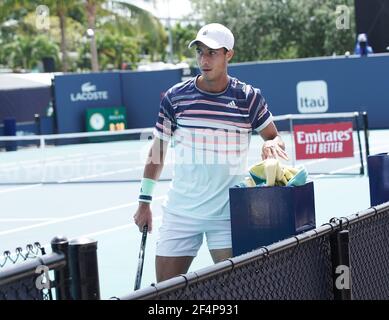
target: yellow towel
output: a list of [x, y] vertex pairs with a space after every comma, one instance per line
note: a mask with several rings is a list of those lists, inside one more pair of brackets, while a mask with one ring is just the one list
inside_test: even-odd
[[286, 186], [290, 180], [294, 178], [299, 171], [304, 170], [305, 172], [305, 168], [296, 168], [289, 166], [281, 164], [278, 159], [266, 159], [253, 166], [249, 169], [249, 173], [256, 185], [266, 184], [268, 186]]

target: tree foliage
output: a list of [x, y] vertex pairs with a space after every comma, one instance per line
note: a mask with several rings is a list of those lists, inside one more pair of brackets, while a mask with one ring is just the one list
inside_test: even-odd
[[188, 44], [195, 38], [198, 31], [201, 26], [197, 25], [189, 24], [191, 25], [184, 26], [179, 23], [172, 28], [173, 48], [174, 55], [176, 61], [181, 61], [186, 60], [194, 56], [194, 50], [188, 48]]
[[[120, 68], [123, 63], [128, 63], [134, 68], [138, 62], [166, 60], [167, 33], [160, 21], [148, 12], [125, 1], [91, 0], [0, 0], [0, 65], [16, 68], [32, 68], [39, 62], [37, 56], [53, 56], [57, 62], [58, 70], [67, 69], [71, 71], [91, 69], [90, 61], [92, 54], [103, 68]], [[191, 0], [195, 11], [202, 16], [205, 22], [220, 22], [232, 29], [236, 39], [234, 62], [324, 56], [352, 51], [355, 41], [354, 0]], [[174, 61], [190, 61], [194, 56], [193, 51], [187, 48], [188, 42], [195, 37], [200, 25], [181, 23], [172, 27]], [[50, 29], [45, 31], [36, 29], [35, 12], [37, 5], [46, 4], [50, 10]], [[91, 18], [85, 3], [95, 4], [94, 19], [96, 50], [90, 50], [91, 39], [86, 38], [85, 33]], [[336, 11], [339, 5], [347, 6], [349, 10], [348, 25], [346, 29], [339, 28], [340, 13]], [[42, 48], [38, 50], [32, 46], [37, 45], [38, 37]]]
[[[95, 8], [89, 11], [84, 0], [59, 1], [49, 0], [0, 0], [1, 4], [0, 17], [0, 65], [16, 68], [34, 67], [39, 61], [30, 57], [34, 38], [42, 36], [46, 37], [52, 45], [45, 56], [53, 56], [57, 62], [58, 70], [65, 70], [74, 71], [91, 67], [90, 63], [85, 60], [96, 54], [101, 61], [103, 68], [108, 67], [120, 68], [122, 62], [128, 63], [134, 68], [139, 60], [146, 55], [151, 61], [160, 59], [164, 56], [167, 43], [167, 35], [165, 29], [156, 17], [135, 5], [120, 1], [88, 0]], [[36, 9], [38, 5], [47, 5], [50, 11], [50, 30], [39, 30], [36, 26]], [[86, 38], [86, 30], [92, 19], [94, 23], [97, 47], [88, 54], [85, 49], [90, 50], [91, 40]], [[18, 52], [27, 50], [21, 48], [30, 48], [30, 52], [22, 57]], [[10, 48], [15, 48], [15, 53], [10, 54]]]
[[[253, 61], [258, 60], [326, 56], [334, 54], [343, 54], [353, 48], [355, 31], [354, 20], [354, 0], [348, 0], [217, 0], [193, 0], [196, 10], [202, 13], [206, 22], [218, 22], [226, 25], [232, 30], [236, 38], [236, 53], [234, 61]], [[350, 15], [348, 28], [344, 29], [336, 28], [339, 15], [336, 10], [338, 5], [347, 5]]]
[[39, 35], [35, 37], [25, 35], [23, 36], [17, 36], [13, 41], [6, 44], [1, 51], [0, 59], [6, 62], [8, 66], [15, 69], [22, 68], [27, 70], [35, 67], [44, 57], [54, 57], [54, 58], [58, 64], [58, 58], [59, 50], [58, 46], [54, 43], [45, 35]]

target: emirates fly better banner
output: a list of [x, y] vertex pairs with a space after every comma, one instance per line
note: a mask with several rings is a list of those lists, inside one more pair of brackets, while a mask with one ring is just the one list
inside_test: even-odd
[[336, 158], [353, 157], [353, 127], [352, 122], [338, 122], [340, 123], [324, 124], [296, 125], [294, 127], [294, 137], [296, 149], [296, 160], [327, 158]]

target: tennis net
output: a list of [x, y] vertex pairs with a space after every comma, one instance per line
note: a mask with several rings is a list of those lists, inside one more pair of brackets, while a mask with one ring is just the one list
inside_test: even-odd
[[143, 170], [152, 138], [152, 129], [148, 128], [140, 130], [130, 130], [102, 132], [59, 134], [35, 136], [0, 137], [0, 147], [4, 151], [11, 147], [17, 151], [3, 152], [0, 158], [0, 182], [4, 184], [56, 183], [99, 182], [114, 182], [139, 180], [143, 174]]
[[[9, 137], [0, 137], [0, 184], [62, 183], [109, 182], [137, 182], [142, 178], [153, 136], [153, 128], [145, 128], [132, 130], [44, 135], [36, 135]], [[364, 174], [364, 154], [368, 153], [368, 134], [367, 125], [361, 125], [361, 113], [344, 113], [337, 114], [294, 115], [275, 116], [274, 120], [285, 142], [290, 159], [289, 164], [294, 165], [304, 164], [310, 174], [318, 173], [323, 174]], [[335, 141], [334, 132], [339, 134], [345, 128], [350, 131], [352, 151], [344, 158], [323, 157], [323, 154], [314, 154], [313, 158], [301, 159], [301, 152], [315, 149], [319, 150], [320, 144], [325, 144], [325, 151], [331, 151], [331, 146], [339, 147], [340, 141]], [[248, 156], [248, 167], [260, 160], [260, 148], [262, 144], [262, 138], [254, 135], [251, 141]], [[173, 148], [169, 147], [163, 171], [160, 180], [171, 180], [173, 173], [173, 166], [176, 160]], [[306, 136], [310, 146], [304, 145], [303, 150], [294, 142], [298, 141], [296, 132], [303, 132]], [[314, 138], [317, 132], [322, 134], [324, 141], [318, 141], [322, 138]], [[365, 138], [364, 148], [361, 136], [362, 126]], [[324, 152], [324, 155], [331, 156], [331, 152]], [[5, 150], [17, 150], [8, 152]]]

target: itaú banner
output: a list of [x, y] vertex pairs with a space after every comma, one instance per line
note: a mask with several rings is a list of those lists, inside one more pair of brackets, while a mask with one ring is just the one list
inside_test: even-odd
[[326, 158], [336, 158], [353, 157], [353, 127], [352, 122], [338, 122], [340, 123], [322, 124], [296, 125], [293, 127], [294, 133], [294, 138], [296, 149], [296, 160]]

